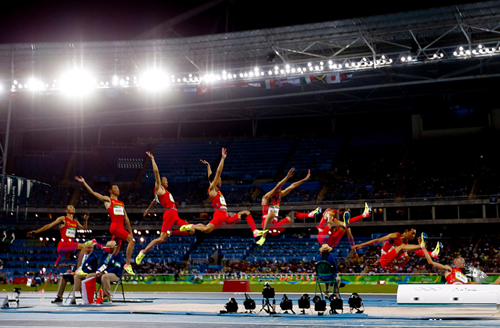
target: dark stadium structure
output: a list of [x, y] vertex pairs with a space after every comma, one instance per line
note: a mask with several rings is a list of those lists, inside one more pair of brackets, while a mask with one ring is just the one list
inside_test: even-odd
[[[362, 213], [365, 200], [374, 208], [371, 216], [353, 227], [356, 240], [369, 240], [373, 234], [389, 233], [410, 226], [426, 231], [432, 241], [442, 240], [451, 254], [453, 247], [470, 252], [468, 259], [492, 272], [498, 272], [496, 253], [486, 250], [498, 242], [492, 235], [500, 222], [498, 203], [500, 157], [496, 148], [500, 141], [500, 111], [496, 97], [500, 86], [500, 7], [496, 0], [399, 13], [274, 28], [179, 38], [153, 38], [169, 27], [161, 26], [140, 38], [126, 41], [16, 44], [0, 45], [0, 134], [2, 157], [2, 225], [16, 230], [17, 239], [23, 239], [27, 230], [46, 224], [62, 214], [66, 204], [75, 204], [78, 216], [88, 210], [92, 233], [82, 233], [80, 239], [108, 234], [109, 219], [103, 207], [72, 177], [82, 175], [98, 191], [106, 194], [109, 183], [118, 184], [134, 229], [153, 235], [160, 229], [163, 209], [157, 205], [146, 218], [142, 214], [153, 198], [154, 176], [146, 151], [154, 153], [161, 174], [169, 178], [169, 188], [179, 205], [179, 216], [193, 223], [207, 223], [213, 211], [205, 193], [208, 185], [204, 159], [216, 169], [223, 146], [229, 150], [222, 178], [230, 213], [248, 209], [258, 219], [262, 210], [260, 199], [293, 167], [297, 168], [291, 182], [304, 178], [310, 168], [312, 178], [289, 195], [281, 205], [281, 213], [329, 208], [349, 208], [354, 216]], [[227, 259], [260, 263], [267, 261], [310, 261], [317, 252], [316, 229], [320, 216], [303, 221], [293, 218], [291, 225], [282, 235], [268, 241], [293, 244], [297, 258], [283, 252], [264, 259], [245, 222], [205, 237], [169, 239], [151, 254], [152, 261], [166, 261], [172, 267], [186, 259], [206, 270], [215, 251]], [[60, 66], [93, 68], [97, 82], [93, 96], [67, 99], [54, 83]], [[133, 83], [147, 68], [168, 68], [168, 85], [162, 92], [148, 93], [142, 83]], [[49, 266], [54, 254], [54, 241], [45, 239], [47, 250], [42, 266]], [[1, 259], [11, 268], [28, 269], [16, 255]], [[47, 86], [34, 90], [26, 78], [33, 75], [46, 81]], [[22, 244], [3, 243], [12, 254], [23, 254]], [[344, 243], [336, 255], [340, 259], [349, 253], [349, 244]], [[47, 231], [42, 238], [57, 237], [58, 231]], [[219, 240], [220, 248], [214, 249], [210, 238]]]

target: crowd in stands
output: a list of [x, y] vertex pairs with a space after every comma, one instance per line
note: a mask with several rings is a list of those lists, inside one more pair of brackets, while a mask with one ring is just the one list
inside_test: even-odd
[[[211, 237], [200, 243], [189, 238], [175, 237], [172, 242], [158, 245], [140, 266], [134, 266], [137, 274], [171, 274], [175, 275], [192, 274], [221, 274], [227, 277], [244, 274], [314, 274], [315, 257], [320, 246], [311, 238], [283, 238], [271, 239], [275, 242], [268, 249], [278, 249], [274, 254], [264, 251], [268, 257], [257, 258], [250, 253], [240, 259], [228, 259], [223, 257], [222, 263], [217, 264], [210, 261], [194, 261], [190, 256], [196, 248], [210, 243], [223, 253], [225, 249], [231, 250], [231, 243], [236, 244], [247, 243], [250, 250], [256, 245], [251, 238], [234, 237]], [[77, 263], [74, 257], [65, 259], [57, 269], [52, 266], [57, 255], [54, 241], [17, 240], [11, 245], [4, 245], [0, 259], [4, 265], [3, 274], [23, 277], [27, 273], [35, 274], [45, 268], [47, 275], [64, 271]], [[465, 258], [466, 263], [474, 266], [488, 273], [500, 273], [499, 263], [500, 259], [499, 242], [495, 235], [487, 235], [477, 237], [440, 239], [444, 246], [437, 261], [444, 264], [449, 264], [459, 255]], [[359, 260], [352, 258], [348, 243], [338, 245], [333, 254], [343, 255], [335, 257], [340, 274], [377, 274], [386, 272], [376, 263], [380, 258], [380, 245], [369, 246], [360, 254]], [[401, 272], [406, 273], [430, 273], [439, 274], [438, 270], [431, 266], [421, 257], [413, 256]], [[290, 249], [301, 256], [281, 257], [279, 249]], [[439, 238], [435, 237], [428, 241], [428, 248], [433, 248]], [[233, 248], [241, 248], [240, 245]]]
[[[87, 154], [53, 152], [16, 155], [14, 174], [48, 183], [50, 187], [43, 185], [35, 187], [29, 203], [34, 206], [59, 206], [76, 201], [80, 207], [99, 207], [99, 202], [74, 181], [73, 175], [83, 175], [96, 191], [106, 193], [109, 185], [114, 182], [120, 186], [122, 198], [128, 206], [145, 207], [151, 202], [154, 176], [144, 151], [151, 150], [155, 154], [161, 174], [169, 178], [169, 188], [179, 204], [196, 205], [206, 202], [207, 168], [198, 160], [205, 159], [215, 168], [220, 158], [220, 147], [227, 147], [229, 154], [222, 177], [226, 198], [230, 204], [258, 204], [265, 190], [261, 185], [275, 182], [285, 174], [290, 167], [296, 167], [296, 176], [301, 177], [311, 170], [311, 181], [318, 184], [317, 188], [301, 186], [287, 197], [289, 202], [377, 199], [387, 200], [444, 198], [449, 197], [470, 197], [476, 195], [497, 195], [497, 156], [487, 152], [483, 156], [474, 151], [474, 144], [460, 139], [437, 141], [410, 141], [402, 131], [391, 132], [357, 133], [350, 136], [325, 138], [242, 138], [214, 140], [176, 140], [134, 145], [129, 147], [97, 149]], [[458, 150], [454, 143], [461, 145], [464, 149]], [[144, 165], [137, 165], [141, 160]]]

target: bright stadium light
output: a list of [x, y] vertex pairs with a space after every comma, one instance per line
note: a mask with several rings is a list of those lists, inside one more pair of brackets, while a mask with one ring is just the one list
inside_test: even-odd
[[144, 73], [140, 79], [140, 86], [146, 90], [154, 92], [162, 90], [166, 88], [168, 84], [169, 79], [167, 75], [163, 72], [159, 70], [151, 70]]
[[45, 84], [39, 80], [38, 80], [34, 78], [30, 78], [28, 82], [28, 88], [34, 92], [43, 90], [44, 88], [45, 90]]
[[89, 72], [80, 69], [76, 69], [66, 72], [59, 80], [59, 86], [62, 91], [67, 94], [75, 96], [82, 95], [86, 95], [95, 89], [95, 85], [96, 81]]

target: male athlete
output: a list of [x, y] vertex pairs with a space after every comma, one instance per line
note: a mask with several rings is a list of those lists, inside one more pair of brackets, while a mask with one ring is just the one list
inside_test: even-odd
[[[381, 251], [381, 257], [379, 263], [383, 269], [391, 273], [394, 273], [399, 271], [407, 264], [411, 257], [407, 252], [413, 252], [417, 255], [423, 257], [425, 252], [420, 249], [420, 245], [409, 245], [408, 242], [414, 239], [416, 235], [416, 231], [414, 228], [410, 228], [401, 233], [397, 232], [389, 234], [383, 237], [371, 240], [364, 243], [358, 244], [351, 247], [354, 250], [378, 243], [384, 242]], [[435, 249], [431, 255], [433, 258], [437, 258], [440, 252], [441, 244], [438, 242]]]
[[232, 216], [228, 216], [227, 209], [227, 204], [220, 190], [222, 183], [221, 176], [225, 160], [227, 156], [227, 149], [222, 147], [222, 156], [216, 172], [215, 174], [212, 173], [209, 178], [210, 185], [208, 191], [208, 193], [212, 206], [215, 210], [213, 218], [208, 225], [200, 224], [195, 225], [191, 224], [185, 225], [180, 228], [180, 231], [189, 231], [193, 229], [206, 233], [210, 233], [214, 230], [217, 229], [223, 225], [231, 225], [237, 223], [243, 215], [246, 215], [246, 220], [253, 220], [248, 210], [241, 211]]
[[[423, 236], [419, 238], [419, 243], [421, 248], [428, 263], [434, 267], [439, 270], [444, 270], [444, 276], [447, 284], [480, 284], [480, 282], [469, 282], [467, 275], [462, 271], [466, 270], [466, 267], [464, 258], [460, 256], [454, 259], [451, 265], [444, 265], [437, 262], [433, 261], [431, 257], [426, 250], [426, 245]], [[500, 284], [500, 275], [495, 282], [491, 283], [492, 285], [496, 285]], [[484, 280], [488, 277], [480, 271], [484, 276]]]
[[66, 215], [58, 217], [57, 219], [50, 223], [45, 225], [37, 230], [33, 230], [26, 233], [28, 237], [32, 237], [57, 225], [60, 227], [61, 239], [58, 244], [57, 251], [59, 255], [54, 265], [57, 266], [58, 263], [62, 256], [66, 256], [67, 258], [78, 250], [80, 251], [84, 249], [84, 244], [82, 244], [75, 242], [76, 233], [77, 229], [82, 229], [86, 231], [89, 214], [85, 213], [84, 218], [84, 225], [82, 225], [74, 218], [75, 208], [73, 205], [67, 205], [65, 211]]
[[[160, 236], [149, 243], [146, 248], [140, 251], [136, 258], [136, 263], [139, 265], [146, 254], [154, 245], [165, 242], [171, 231], [173, 225], [175, 224], [179, 226], [189, 225], [189, 223], [179, 218], [175, 201], [171, 193], [169, 193], [167, 189], [168, 185], [168, 181], [166, 177], [160, 177], [159, 170], [152, 153], [146, 151], [146, 154], [150, 157], [152, 164], [155, 177], [155, 187], [154, 191], [157, 202], [161, 203], [165, 210], [163, 217], [163, 223]], [[191, 227], [189, 234], [194, 234], [195, 230]]]
[[[112, 185], [109, 190], [110, 196], [105, 196], [92, 190], [92, 188], [88, 185], [83, 177], [77, 177], [74, 178], [79, 182], [83, 183], [86, 189], [99, 200], [103, 202], [105, 207], [107, 210], [111, 219], [110, 232], [112, 235], [117, 237], [120, 241], [126, 241], [128, 244], [126, 252], [126, 263], [123, 268], [131, 275], [135, 275], [135, 274], [130, 263], [130, 259], [133, 253], [135, 242], [132, 231], [129, 218], [125, 210], [124, 203], [118, 200], [120, 193], [119, 187], [116, 185]], [[124, 229], [127, 224], [128, 231]]]
[[[291, 222], [290, 216], [288, 215], [282, 220], [278, 222], [278, 217], [280, 206], [281, 198], [287, 195], [294, 189], [306, 181], [310, 179], [310, 170], [305, 178], [294, 183], [289, 186], [284, 190], [281, 190], [286, 181], [292, 177], [295, 170], [295, 168], [291, 168], [285, 177], [271, 190], [262, 197], [261, 205], [263, 206], [262, 221], [262, 228], [263, 226], [262, 237], [257, 242], [258, 245], [262, 246], [266, 239], [267, 233], [275, 235], [281, 233]], [[254, 237], [260, 233], [254, 231]], [[270, 225], [268, 229], [266, 228]]]
[[[326, 244], [333, 248], [338, 245], [342, 237], [346, 234], [351, 245], [351, 247], [356, 245], [350, 228], [350, 224], [360, 221], [364, 218], [370, 217], [371, 208], [366, 202], [364, 211], [361, 215], [351, 218], [350, 217], [350, 213], [347, 209], [343, 213], [343, 222], [335, 218], [336, 217], [338, 210], [329, 208], [324, 211], [322, 219], [317, 227], [318, 231], [318, 241], [321, 245]], [[355, 249], [353, 249], [353, 256], [356, 260], [359, 258]]]

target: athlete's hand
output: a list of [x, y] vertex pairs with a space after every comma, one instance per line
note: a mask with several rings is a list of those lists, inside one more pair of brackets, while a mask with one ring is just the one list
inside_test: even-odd
[[358, 249], [361, 249], [363, 246], [360, 244], [358, 244], [353, 246], [350, 248], [354, 251]]
[[288, 179], [289, 178], [293, 176], [295, 169], [296, 168], [291, 168], [287, 174]]
[[34, 237], [36, 234], [36, 230], [32, 230], [32, 231], [27, 232], [27, 237]]
[[227, 156], [227, 149], [226, 148], [222, 148], [222, 157], [225, 159]]
[[304, 180], [306, 181], [310, 179], [310, 170], [309, 168], [308, 173], [305, 179]]
[[146, 152], [147, 155], [152, 159], [154, 159], [154, 157], [152, 153], [150, 152]]
[[84, 183], [85, 181], [85, 179], [83, 177], [79, 176], [75, 176], [75, 179], [79, 182], [80, 182]]
[[210, 165], [207, 161], [200, 159], [200, 162], [206, 165]]

